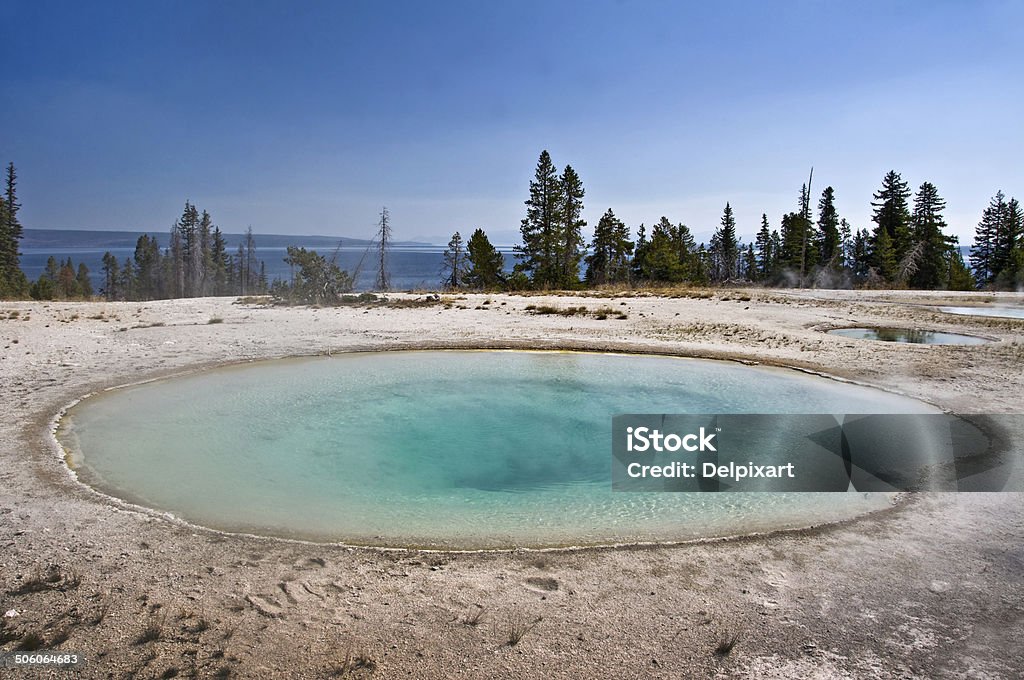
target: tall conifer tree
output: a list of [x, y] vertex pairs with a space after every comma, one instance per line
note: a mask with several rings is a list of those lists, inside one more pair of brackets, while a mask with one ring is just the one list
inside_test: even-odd
[[947, 286], [949, 277], [949, 251], [952, 245], [942, 230], [947, 227], [942, 214], [946, 203], [939, 195], [935, 185], [925, 181], [920, 187], [915, 198], [912, 220], [912, 237], [915, 244], [920, 244], [916, 270], [911, 279], [911, 285], [916, 288], [933, 289]]
[[835, 198], [833, 187], [829, 186], [823, 191], [818, 208], [819, 212], [817, 225], [819, 238], [818, 251], [819, 263], [823, 266], [838, 269], [841, 265], [840, 236], [839, 229], [840, 221], [834, 203]]
[[714, 263], [714, 268], [712, 272], [712, 279], [718, 281], [726, 281], [735, 276], [737, 272], [738, 246], [736, 231], [736, 224], [731, 205], [727, 202], [718, 228], [712, 239], [711, 255]]
[[872, 220], [877, 225], [872, 236], [873, 248], [877, 250], [880, 230], [885, 230], [888, 235], [889, 247], [897, 262], [905, 256], [911, 245], [910, 214], [907, 201], [911, 194], [907, 183], [892, 169], [884, 176], [881, 189], [873, 195], [873, 213]]
[[582, 218], [584, 190], [582, 181], [576, 172], [570, 165], [566, 165], [559, 182], [560, 183], [562, 204], [560, 212], [561, 223], [558, 230], [557, 254], [558, 270], [558, 286], [562, 288], [572, 288], [579, 285], [580, 263], [583, 256], [583, 241], [581, 230], [587, 223]]
[[540, 155], [535, 171], [535, 175], [529, 186], [529, 197], [526, 201], [527, 213], [520, 226], [522, 244], [515, 247], [516, 257], [520, 259], [519, 269], [529, 274], [534, 285], [539, 288], [558, 286], [560, 275], [557, 256], [560, 246], [563, 201], [562, 194], [562, 185], [548, 151], [544, 150]]

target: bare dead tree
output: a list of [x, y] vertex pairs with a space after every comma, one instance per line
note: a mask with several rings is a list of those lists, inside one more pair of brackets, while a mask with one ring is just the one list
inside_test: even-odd
[[388, 210], [385, 205], [382, 209], [380, 218], [378, 234], [379, 242], [379, 269], [375, 287], [382, 292], [387, 291], [390, 287], [390, 278], [387, 267], [388, 253], [391, 235]]

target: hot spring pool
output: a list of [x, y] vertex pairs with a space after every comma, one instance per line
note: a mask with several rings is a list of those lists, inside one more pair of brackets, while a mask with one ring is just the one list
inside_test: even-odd
[[947, 306], [939, 307], [940, 311], [952, 314], [961, 315], [969, 315], [1018, 319], [1024, 319], [1024, 307], [1004, 305], [993, 305], [988, 307], [976, 306]]
[[216, 529], [351, 544], [453, 548], [546, 547], [644, 541], [674, 541], [809, 525], [851, 517], [890, 504], [886, 494], [680, 493], [626, 493], [610, 491], [611, 417], [621, 413], [927, 413], [937, 410], [915, 400], [785, 370], [685, 358], [564, 352], [490, 351], [419, 351], [350, 354], [239, 365], [112, 391], [82, 401], [63, 418], [57, 434], [81, 480], [110, 495]]
[[916, 344], [939, 345], [974, 345], [991, 343], [989, 339], [976, 336], [918, 329], [910, 329], [872, 327], [868, 328], [843, 328], [828, 330], [829, 334], [848, 338], [889, 342]]

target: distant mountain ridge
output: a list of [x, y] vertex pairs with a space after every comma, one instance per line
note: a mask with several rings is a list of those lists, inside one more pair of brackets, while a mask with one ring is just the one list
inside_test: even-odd
[[[24, 229], [21, 248], [134, 248], [139, 237], [145, 234], [156, 237], [161, 247], [167, 247], [169, 239], [169, 233], [159, 231], [128, 231], [49, 229]], [[365, 247], [373, 244], [372, 240], [333, 236], [301, 235], [255, 234], [256, 247], [281, 248], [293, 245], [308, 247], [326, 248], [347, 247]], [[244, 234], [223, 233], [228, 249], [235, 248], [244, 240]], [[435, 244], [413, 241], [393, 241], [391, 245], [407, 247], [431, 247]]]

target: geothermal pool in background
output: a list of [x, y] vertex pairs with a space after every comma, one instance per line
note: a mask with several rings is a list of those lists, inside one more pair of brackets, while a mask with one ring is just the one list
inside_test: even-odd
[[985, 307], [979, 306], [945, 306], [939, 307], [939, 311], [959, 315], [972, 315], [990, 317], [1024, 319], [1024, 307], [994, 305]]
[[991, 340], [977, 336], [917, 329], [907, 329], [872, 327], [870, 328], [844, 328], [828, 330], [828, 334], [854, 339], [902, 343], [936, 345], [975, 345], [991, 343]]
[[106, 493], [210, 528], [284, 537], [371, 545], [453, 548], [547, 547], [641, 541], [674, 541], [802, 526], [851, 517], [889, 505], [890, 495], [854, 493], [623, 493], [610, 490], [611, 418], [622, 413], [930, 413], [938, 411], [922, 402], [788, 370], [673, 357], [563, 352], [493, 351], [412, 351], [348, 354], [233, 366], [112, 391], [83, 401], [64, 417], [57, 434], [81, 480]]

